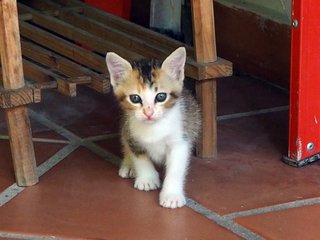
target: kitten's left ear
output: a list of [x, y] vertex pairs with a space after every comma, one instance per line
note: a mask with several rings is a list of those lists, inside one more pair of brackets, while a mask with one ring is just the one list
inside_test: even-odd
[[184, 70], [186, 58], [186, 51], [184, 47], [180, 47], [173, 52], [166, 58], [162, 64], [161, 69], [164, 71], [172, 78], [182, 82], [184, 79]]
[[109, 70], [111, 85], [115, 87], [116, 86], [121, 83], [127, 71], [132, 70], [131, 64], [129, 62], [118, 55], [112, 52], [108, 52], [106, 56], [106, 62], [108, 70]]

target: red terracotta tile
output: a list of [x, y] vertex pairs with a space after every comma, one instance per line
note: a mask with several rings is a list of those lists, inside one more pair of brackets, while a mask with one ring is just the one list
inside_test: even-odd
[[211, 239], [241, 239], [230, 232], [204, 217], [187, 208], [172, 210], [161, 208], [158, 204], [158, 192], [143, 192], [133, 189], [132, 180], [124, 180], [117, 176], [117, 169], [88, 151], [81, 148], [60, 163], [41, 178], [40, 184], [28, 188], [0, 209], [0, 231], [15, 233], [72, 238], [109, 239]]
[[118, 138], [105, 140], [99, 141], [95, 143], [97, 144], [106, 150], [121, 158], [123, 154], [122, 153], [122, 148], [121, 143], [119, 137]]
[[218, 81], [217, 86], [217, 111], [219, 116], [221, 115], [244, 112], [252, 111], [261, 109], [270, 108], [288, 105], [289, 103], [289, 97], [288, 93], [274, 87], [263, 82], [249, 77], [241, 76], [232, 76], [234, 77], [224, 78]]
[[251, 216], [242, 218], [236, 219], [237, 222], [249, 229], [256, 232], [261, 236], [269, 240], [287, 239], [294, 240], [318, 240], [320, 235], [320, 230], [318, 226], [320, 225], [319, 213], [320, 211], [320, 205], [314, 205], [281, 211], [273, 212], [260, 215]]
[[9, 141], [5, 140], [0, 140], [0, 157], [1, 155], [0, 162], [0, 192], [2, 191], [15, 182], [14, 172], [13, 171], [13, 167], [11, 159], [11, 155]]
[[63, 140], [68, 141], [67, 139], [55, 132], [50, 130], [46, 130], [46, 131], [37, 132], [33, 132], [32, 134], [34, 138], [41, 138], [45, 140], [46, 139], [59, 140]]
[[299, 169], [291, 167], [281, 162], [281, 156], [286, 152], [287, 136], [286, 126], [287, 112], [284, 112], [219, 122], [218, 127], [218, 158], [210, 162], [199, 159], [193, 159], [188, 177], [187, 188], [188, 195], [205, 206], [221, 214], [225, 214], [267, 206], [307, 198], [315, 197], [320, 195], [320, 190], [319, 186], [320, 182], [319, 174], [320, 166], [318, 163]]
[[35, 111], [41, 114], [45, 114], [45, 116], [54, 122], [64, 127], [73, 132], [78, 136], [85, 137], [116, 132], [118, 132], [119, 127], [118, 127], [120, 115], [119, 112], [119, 108], [112, 93], [106, 94], [101, 94], [87, 88], [79, 87], [77, 97], [73, 98], [65, 96], [53, 91], [44, 92], [43, 99], [41, 103], [31, 106]]
[[41, 143], [34, 143], [35, 154], [38, 167], [41, 163], [43, 163], [44, 162], [51, 157], [57, 152], [65, 146], [65, 144], [59, 144]]
[[[0, 192], [2, 191], [11, 185], [15, 182], [14, 171], [12, 161], [9, 141], [7, 140], [0, 140], [0, 153], [1, 157], [0, 162]], [[56, 144], [38, 143], [34, 143], [35, 154], [36, 160], [38, 166], [52, 156], [64, 146], [64, 144]]]

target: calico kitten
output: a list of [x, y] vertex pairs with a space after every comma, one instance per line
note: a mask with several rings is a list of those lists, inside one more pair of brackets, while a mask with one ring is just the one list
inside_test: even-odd
[[122, 141], [124, 153], [124, 157], [119, 170], [119, 175], [124, 178], [135, 177], [134, 187], [140, 190], [147, 191], [156, 189], [161, 187], [158, 173], [153, 164], [162, 164], [167, 168], [160, 195], [160, 206], [171, 208], [182, 207], [186, 202], [184, 191], [184, 184], [193, 144], [197, 137], [200, 127], [200, 112], [196, 101], [187, 91], [183, 90], [184, 74], [184, 69], [186, 58], [185, 48], [180, 47], [167, 57], [162, 64], [156, 60], [142, 60], [131, 64], [116, 54], [111, 52], [106, 54], [106, 61], [113, 90], [124, 112], [122, 131]]

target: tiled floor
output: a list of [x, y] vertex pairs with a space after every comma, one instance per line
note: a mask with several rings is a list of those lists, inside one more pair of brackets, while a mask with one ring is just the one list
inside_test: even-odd
[[31, 106], [30, 115], [31, 116], [40, 183], [33, 187], [21, 188], [14, 184], [14, 177], [3, 114], [0, 114], [0, 238], [7, 239], [153, 239], [196, 239], [280, 239], [319, 239], [320, 187], [320, 167], [318, 163], [299, 169], [288, 166], [280, 161], [282, 154], [286, 153], [288, 112], [288, 93], [282, 90], [245, 76], [236, 76], [219, 80], [218, 85], [218, 149], [219, 155], [217, 159], [210, 161], [193, 158], [187, 181], [188, 204], [185, 208], [173, 210], [161, 208], [158, 204], [158, 191], [150, 192], [141, 192], [134, 189], [132, 180], [121, 179], [117, 174], [117, 167], [121, 154], [118, 131], [119, 110], [114, 101], [112, 94], [102, 95], [85, 88], [79, 88], [78, 98], [68, 98], [51, 91], [45, 92], [42, 103]]

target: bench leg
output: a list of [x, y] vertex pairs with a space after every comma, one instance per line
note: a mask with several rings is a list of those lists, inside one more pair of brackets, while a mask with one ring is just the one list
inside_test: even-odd
[[203, 158], [215, 158], [217, 155], [217, 133], [216, 110], [216, 80], [214, 79], [203, 81], [198, 81], [196, 87], [196, 91], [198, 102], [200, 103], [202, 114], [202, 133], [200, 138], [198, 142], [197, 151], [197, 156]]
[[31, 133], [30, 123], [26, 106], [22, 106], [11, 109], [7, 109], [6, 112], [7, 123], [10, 141], [11, 151], [16, 180], [17, 184], [20, 186], [30, 186], [35, 184], [38, 182], [38, 178], [36, 170], [35, 158], [33, 145]]
[[[36, 164], [34, 150], [32, 141], [31, 130], [27, 108], [25, 105], [16, 107], [10, 109], [6, 109], [6, 116], [13, 162], [17, 184], [20, 186], [28, 186], [33, 185], [38, 182], [38, 178], [36, 170]], [[21, 51], [17, 9], [16, 1], [12, 0], [2, 0], [0, 3], [0, 34], [1, 38], [0, 45], [0, 51], [3, 75], [3, 85], [6, 90], [12, 90], [24, 87], [24, 79], [23, 72]]]
[[[195, 47], [195, 58], [198, 63], [205, 63], [217, 61], [214, 18], [213, 0], [191, 0], [192, 7], [193, 29], [193, 36]], [[209, 79], [207, 80], [197, 81], [196, 91], [198, 100], [201, 105], [203, 118], [202, 132], [202, 136], [198, 143], [197, 156], [203, 158], [215, 158], [217, 155], [217, 139], [216, 108], [216, 79]]]

